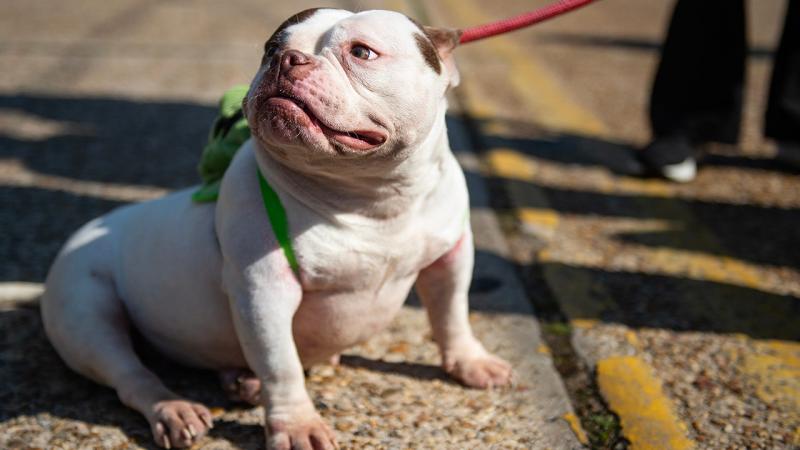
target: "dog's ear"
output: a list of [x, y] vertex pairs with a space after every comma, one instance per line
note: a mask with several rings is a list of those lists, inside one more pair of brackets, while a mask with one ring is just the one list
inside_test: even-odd
[[462, 31], [456, 29], [426, 26], [422, 29], [434, 45], [438, 53], [440, 58], [444, 63], [445, 69], [450, 81], [450, 86], [454, 87], [459, 84], [460, 78], [453, 55], [453, 51], [459, 44]]

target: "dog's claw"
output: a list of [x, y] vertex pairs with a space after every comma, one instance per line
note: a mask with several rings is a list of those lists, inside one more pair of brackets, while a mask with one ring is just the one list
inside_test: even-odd
[[208, 432], [209, 427], [205, 425], [212, 415], [203, 405], [183, 400], [176, 399], [174, 400], [164, 400], [154, 404], [151, 420], [153, 436], [158, 444], [169, 450], [176, 447], [186, 447], [192, 445]]
[[303, 442], [316, 441], [314, 449], [339, 449], [335, 433], [319, 415], [315, 412], [313, 416], [292, 422], [286, 422], [282, 420], [272, 420], [267, 418], [267, 448], [276, 449], [311, 448], [307, 446], [303, 446]]

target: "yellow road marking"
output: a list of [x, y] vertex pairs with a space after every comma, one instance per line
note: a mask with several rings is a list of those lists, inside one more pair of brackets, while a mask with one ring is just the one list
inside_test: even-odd
[[617, 183], [617, 187], [620, 191], [635, 195], [657, 197], [675, 197], [675, 192], [674, 186], [660, 179], [648, 179], [625, 177], [620, 177]]
[[570, 412], [563, 415], [562, 417], [568, 424], [580, 443], [584, 445], [588, 445], [589, 441], [587, 436], [579, 421], [578, 417], [573, 413]]
[[[693, 279], [736, 285], [769, 292], [773, 291], [771, 283], [765, 281], [759, 266], [731, 257], [666, 247], [641, 246], [636, 250], [643, 253], [646, 260], [659, 269], [653, 273], [684, 276]], [[696, 220], [688, 208], [676, 202], [669, 202], [669, 205], [655, 206], [646, 200], [632, 197], [643, 209], [659, 217], [669, 217], [672, 221], [688, 224], [696, 241], [704, 247], [715, 253], [724, 253], [724, 249], [710, 230]], [[530, 182], [535, 180], [536, 166], [534, 161], [519, 152], [506, 149], [493, 149], [487, 152], [487, 160], [493, 175]], [[522, 223], [555, 228], [559, 221], [559, 215], [557, 211], [547, 208], [518, 208], [518, 218]], [[531, 190], [531, 195], [535, 197], [537, 204], [544, 205], [548, 203], [544, 197]], [[652, 191], [657, 190], [658, 184], [652, 184]], [[569, 265], [571, 261], [557, 261]]]
[[537, 347], [537, 352], [544, 355], [551, 355], [551, 352], [550, 347], [543, 343]]
[[800, 420], [800, 343], [784, 341], [760, 341], [756, 344], [757, 352], [745, 355], [743, 367], [743, 371], [755, 384], [756, 393], [761, 400], [773, 406], [783, 405], [796, 412]]
[[525, 181], [533, 180], [536, 170], [535, 162], [518, 152], [512, 150], [501, 148], [493, 148], [486, 153], [485, 158], [491, 169], [493, 175], [511, 179], [517, 179]]
[[[764, 268], [745, 261], [725, 256], [710, 255], [700, 252], [663, 247], [637, 246], [635, 251], [640, 260], [647, 263], [648, 268], [639, 267], [639, 263], [635, 260], [625, 261], [614, 267], [614, 271], [628, 271], [635, 273], [675, 277], [701, 281], [708, 281], [725, 285], [738, 286], [778, 295], [786, 295], [786, 287], [778, 285], [778, 289], [769, 281], [764, 279], [760, 274], [765, 273]], [[545, 249], [538, 255], [541, 261], [571, 266], [576, 270], [586, 269], [609, 270], [604, 262], [572, 261], [568, 256], [564, 258], [553, 256], [552, 252]], [[793, 269], [781, 268], [785, 272], [791, 272]], [[790, 295], [798, 292], [790, 291]]]
[[756, 352], [744, 355], [744, 361], [741, 369], [749, 383], [753, 385], [757, 396], [771, 407], [788, 410], [796, 426], [790, 445], [800, 447], [800, 402], [800, 343], [794, 342], [770, 340], [756, 341]]
[[585, 329], [585, 330], [590, 329], [596, 326], [600, 321], [593, 319], [572, 319], [570, 322], [574, 328]]
[[624, 436], [630, 441], [632, 450], [677, 450], [694, 448], [693, 442], [686, 437], [686, 428], [675, 414], [672, 404], [663, 392], [661, 382], [654, 374], [652, 369], [640, 358], [633, 356], [618, 356], [598, 361], [597, 368], [598, 385], [610, 408], [619, 415]]
[[517, 208], [516, 214], [521, 223], [522, 227], [528, 232], [541, 236], [552, 237], [559, 224], [559, 215], [550, 209], [542, 208]]
[[556, 228], [559, 222], [559, 215], [553, 209], [539, 208], [517, 208], [518, 215], [523, 222], [529, 224], [535, 224], [551, 228]]
[[671, 248], [657, 248], [649, 251], [648, 260], [654, 262], [664, 273], [677, 273], [685, 271], [688, 278], [732, 284], [759, 289], [768, 290], [757, 274], [757, 270], [752, 265], [740, 260], [725, 256], [716, 256], [698, 252], [675, 250]]
[[[658, 269], [654, 273], [687, 277], [693, 279], [735, 285], [769, 292], [773, 291], [772, 284], [764, 279], [758, 266], [736, 258], [668, 247], [659, 247], [641, 246], [636, 250], [642, 253], [647, 262]], [[505, 178], [531, 182], [535, 180], [536, 162], [522, 153], [507, 148], [495, 148], [487, 151], [485, 158], [491, 174]], [[694, 238], [704, 247], [715, 253], [724, 253], [724, 250], [710, 230], [698, 222], [687, 208], [676, 201], [665, 205], [657, 206], [645, 200], [632, 197], [632, 201], [640, 205], [644, 210], [649, 211], [660, 217], [669, 217], [678, 222], [689, 224], [693, 231]], [[549, 234], [555, 231], [560, 220], [560, 216], [557, 211], [547, 208], [548, 201], [538, 190], [530, 189], [530, 196], [534, 203], [545, 206], [538, 208], [518, 208], [515, 212], [522, 225], [530, 231]], [[471, 99], [470, 104], [484, 104], [483, 109], [490, 110], [490, 106], [485, 103]], [[659, 184], [651, 184], [649, 189], [651, 193], [657, 191]], [[548, 258], [548, 261], [569, 264], [572, 261], [556, 261]], [[541, 254], [539, 258], [547, 259], [548, 254]]]

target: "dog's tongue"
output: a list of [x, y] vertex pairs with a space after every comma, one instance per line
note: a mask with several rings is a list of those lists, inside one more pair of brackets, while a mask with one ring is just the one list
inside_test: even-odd
[[359, 150], [369, 150], [384, 143], [385, 137], [378, 133], [370, 131], [364, 131], [342, 132], [334, 130], [330, 130], [331, 138], [344, 145]]

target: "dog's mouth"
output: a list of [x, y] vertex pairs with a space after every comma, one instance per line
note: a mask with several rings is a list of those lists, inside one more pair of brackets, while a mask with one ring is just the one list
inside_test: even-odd
[[[308, 119], [308, 123], [307, 127], [313, 130], [317, 130], [323, 134], [328, 138], [344, 146], [355, 150], [366, 151], [374, 149], [386, 142], [387, 138], [385, 134], [379, 131], [369, 130], [358, 130], [344, 131], [333, 128], [322, 121], [306, 103], [297, 98], [283, 95], [278, 95], [267, 99], [268, 104], [287, 109], [293, 113], [297, 114], [301, 114]], [[302, 124], [303, 121], [297, 121]]]

